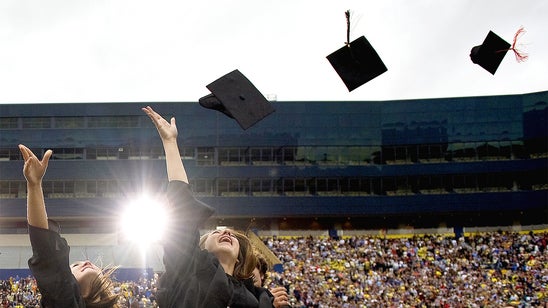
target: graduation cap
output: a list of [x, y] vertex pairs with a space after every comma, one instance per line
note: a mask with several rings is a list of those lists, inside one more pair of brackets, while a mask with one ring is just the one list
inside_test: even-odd
[[275, 110], [268, 101], [250, 81], [238, 70], [234, 70], [218, 79], [206, 86], [212, 93], [199, 99], [199, 104], [206, 108], [219, 111], [231, 118], [235, 119], [241, 127], [245, 130], [275, 111]]
[[523, 27], [518, 30], [514, 37], [513, 45], [506, 41], [490, 30], [482, 45], [475, 46], [471, 49], [470, 56], [472, 62], [479, 65], [490, 73], [494, 75], [505, 56], [509, 50], [513, 50], [517, 61], [520, 62], [527, 60], [527, 55], [520, 53], [515, 47], [517, 39], [524, 31]]
[[366, 38], [363, 36], [349, 43], [350, 31], [350, 13], [346, 10], [347, 26], [347, 44], [326, 57], [331, 64], [350, 92], [355, 89], [366, 83], [387, 71], [387, 68], [378, 54]]
[[366, 83], [387, 71], [387, 69], [382, 60], [372, 46], [364, 36], [361, 37], [344, 46], [331, 54], [327, 56], [327, 58], [350, 92], [355, 89]]

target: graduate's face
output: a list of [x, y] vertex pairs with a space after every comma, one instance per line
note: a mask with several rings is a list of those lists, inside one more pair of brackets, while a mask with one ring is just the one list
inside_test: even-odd
[[84, 297], [88, 296], [90, 291], [93, 280], [103, 273], [102, 272], [101, 269], [89, 261], [79, 261], [74, 263], [70, 265], [72, 273], [76, 279], [80, 287], [82, 296]]
[[237, 238], [234, 234], [232, 230], [228, 229], [224, 229], [222, 230], [215, 230], [209, 233], [206, 239], [204, 244], [204, 248], [210, 252], [218, 256], [221, 254], [228, 255], [232, 256], [236, 262], [238, 256], [240, 247], [239, 242]]

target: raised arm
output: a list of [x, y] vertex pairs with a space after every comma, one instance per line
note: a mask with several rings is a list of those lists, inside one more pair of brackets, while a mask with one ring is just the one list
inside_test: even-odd
[[21, 144], [19, 148], [24, 160], [23, 173], [27, 182], [27, 220], [29, 225], [40, 228], [49, 229], [42, 187], [42, 180], [47, 168], [49, 160], [52, 154], [52, 150], [47, 150], [42, 159], [43, 160], [38, 160], [34, 153], [27, 147]]
[[161, 138], [166, 156], [166, 163], [168, 179], [169, 181], [178, 180], [188, 183], [188, 178], [179, 151], [177, 140], [178, 133], [175, 118], [171, 118], [170, 123], [156, 112], [149, 106], [142, 109], [149, 117], [155, 125]]

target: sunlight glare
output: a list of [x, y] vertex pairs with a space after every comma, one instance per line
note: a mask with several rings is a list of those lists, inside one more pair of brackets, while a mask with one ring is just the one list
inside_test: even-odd
[[156, 242], [161, 240], [163, 235], [164, 229], [167, 223], [167, 215], [163, 203], [148, 196], [141, 196], [140, 198], [129, 202], [121, 218], [121, 229], [126, 239], [135, 242], [146, 244]]

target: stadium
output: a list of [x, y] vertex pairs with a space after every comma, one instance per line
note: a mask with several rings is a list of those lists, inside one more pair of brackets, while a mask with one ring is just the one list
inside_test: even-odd
[[[0, 280], [13, 281], [15, 276], [29, 284], [27, 260], [33, 255], [28, 241], [26, 215], [26, 187], [18, 144], [24, 143], [41, 157], [48, 148], [54, 150], [43, 185], [49, 217], [61, 223], [61, 232], [71, 245], [71, 258], [96, 260], [105, 265], [119, 265], [118, 278], [122, 281], [138, 281], [145, 276], [150, 282], [162, 269], [162, 252], [154, 237], [163, 224], [161, 195], [167, 183], [164, 154], [155, 128], [140, 108], [151, 104], [160, 114], [177, 117], [181, 155], [196, 197], [217, 210], [204, 229], [229, 227], [253, 233], [280, 261], [269, 277], [275, 283], [286, 285], [293, 298], [293, 307], [376, 307], [380, 302], [407, 303], [420, 302], [435, 305], [482, 302], [486, 305], [525, 301], [546, 303], [548, 277], [546, 245], [548, 222], [548, 91], [513, 95], [381, 101], [345, 101], [271, 102], [276, 112], [245, 131], [223, 114], [202, 108], [197, 102], [122, 103], [0, 104]], [[462, 282], [447, 277], [463, 277], [462, 268], [467, 269], [467, 284], [452, 295], [448, 290]], [[460, 257], [466, 249], [479, 257], [464, 266]], [[422, 289], [411, 281], [410, 272], [420, 281], [432, 287]], [[413, 264], [414, 257], [423, 260]], [[121, 223], [129, 220], [133, 226]]]

